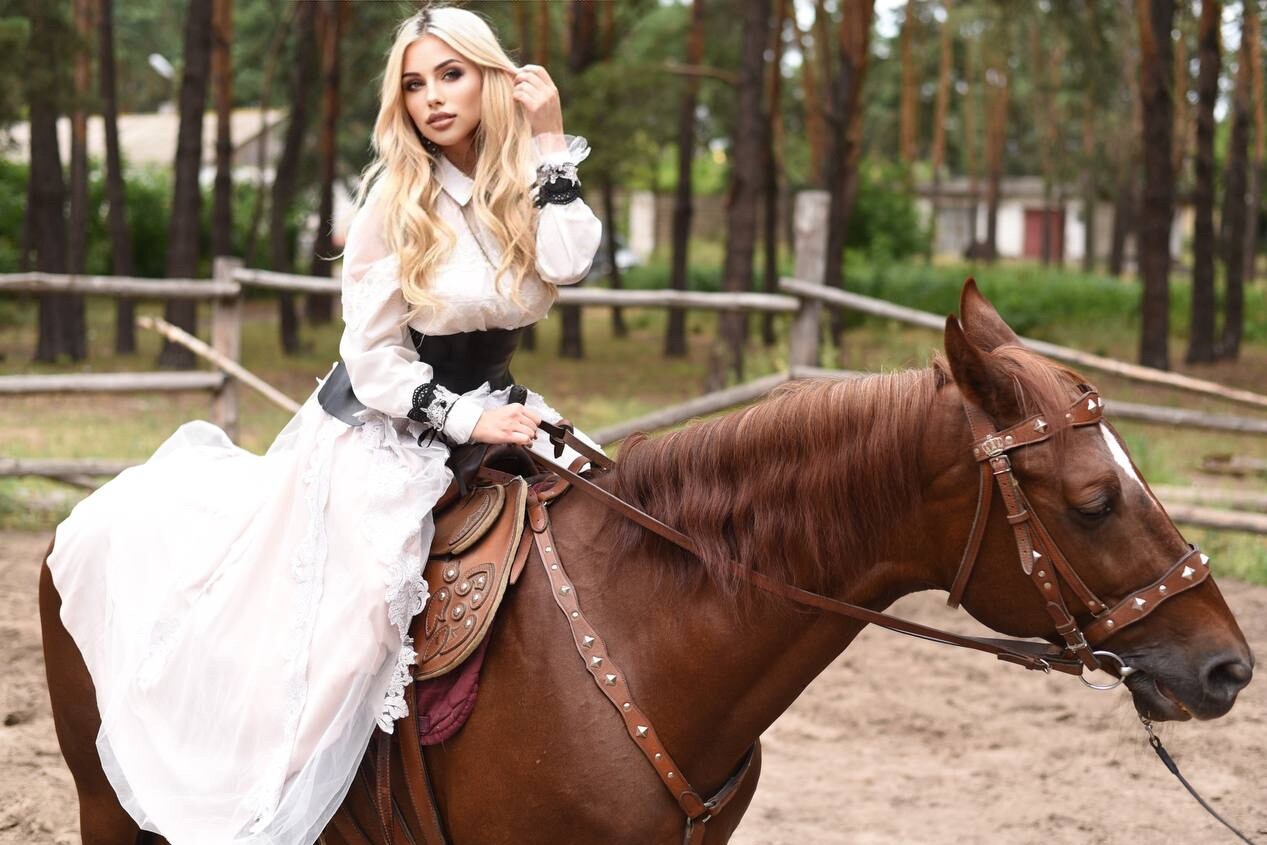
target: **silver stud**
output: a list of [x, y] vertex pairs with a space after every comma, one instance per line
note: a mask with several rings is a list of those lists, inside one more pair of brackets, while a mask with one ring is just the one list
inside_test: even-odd
[[1202, 564], [1208, 567], [1210, 559], [1209, 556], [1202, 553], [1199, 557]]
[[476, 588], [481, 590], [485, 588], [487, 581], [487, 575], [481, 574], [474, 579], [474, 583]]
[[1159, 586], [1159, 593], [1163, 594], [1167, 592], [1167, 588], [1164, 584]]
[[1043, 586], [1045, 590], [1051, 590], [1053, 585], [1049, 582], [1045, 582]]
[[590, 663], [591, 668], [596, 668], [600, 667], [603, 663], [603, 657], [595, 655], [591, 658]]
[[482, 598], [482, 594], [478, 592], [473, 594], [472, 599], [473, 602], [476, 603], [480, 602]]
[[1065, 415], [1066, 419], [1071, 420], [1073, 417], [1072, 413], [1066, 413]]
[[648, 734], [648, 727], [643, 725], [637, 725], [635, 733], [638, 738], [645, 738]]
[[451, 614], [453, 619], [457, 620], [461, 619], [465, 612], [465, 606], [461, 604], [458, 604], [453, 607]]
[[571, 618], [575, 619], [579, 618], [579, 611], [572, 611], [571, 614]]
[[1111, 619], [1106, 621], [1106, 626], [1107, 628], [1111, 628], [1115, 627], [1115, 621]]
[[559, 589], [560, 594], [566, 596], [570, 594], [572, 589], [570, 585], [564, 583]]
[[596, 641], [593, 636], [585, 635], [582, 639], [582, 646], [585, 648], [591, 648]]
[[473, 626], [475, 620], [472, 618], [467, 618], [465, 622], [465, 627], [469, 628]]
[[632, 706], [631, 702], [626, 702], [622, 704], [622, 709], [627, 712], [631, 710]]
[[617, 675], [613, 674], [607, 674], [604, 678], [605, 684], [609, 686], [614, 686], [617, 680]]
[[1138, 610], [1142, 610], [1146, 604], [1146, 600], [1141, 597], [1135, 597], [1134, 602], [1135, 608]]
[[661, 753], [657, 753], [654, 755], [654, 759], [658, 761], [658, 760], [662, 759], [662, 755]]
[[471, 586], [470, 582], [464, 580], [455, 587], [455, 592], [461, 595], [465, 595], [471, 590]]
[[550, 570], [558, 570], [558, 565], [556, 564], [552, 564], [550, 568], [552, 569]]
[[1182, 577], [1191, 581], [1196, 571], [1191, 567], [1185, 565], [1182, 572]]
[[1031, 550], [1032, 552], [1033, 559], [1036, 561], [1042, 558], [1042, 554], [1036, 550]]
[[1014, 443], [1014, 438], [1010, 435], [1009, 435], [1005, 437], [1005, 443], [1010, 444]]
[[549, 552], [553, 551], [551, 546], [547, 546], [543, 548], [545, 552]]
[[441, 590], [437, 595], [439, 600], [443, 601], [447, 599], [448, 595], [446, 590]]
[[673, 779], [675, 778], [675, 774], [672, 770], [667, 773], [667, 778], [669, 779]]
[[1046, 574], [1044, 570], [1039, 570], [1037, 574], [1039, 578], [1043, 577], [1046, 577]]
[[445, 580], [452, 582], [457, 578], [458, 574], [456, 568], [450, 567], [452, 568], [447, 569], [444, 574]]
[[1035, 422], [1033, 426], [1034, 430], [1040, 434], [1044, 432], [1049, 426], [1040, 416]]

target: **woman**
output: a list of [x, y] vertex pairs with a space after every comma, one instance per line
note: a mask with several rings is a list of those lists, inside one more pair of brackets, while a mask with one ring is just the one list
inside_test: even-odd
[[506, 367], [519, 329], [545, 316], [559, 285], [583, 279], [598, 247], [602, 225], [580, 197], [576, 166], [589, 152], [584, 138], [564, 135], [557, 90], [541, 66], [515, 67], [480, 16], [440, 6], [404, 20], [389, 52], [373, 140], [375, 156], [357, 193], [358, 210], [347, 237], [342, 276], [345, 329], [340, 342], [341, 360], [261, 457], [235, 447], [218, 427], [199, 420], [179, 428], [144, 465], [126, 471], [81, 502], [58, 528], [49, 566], [62, 601], [62, 622], [78, 644], [93, 678], [102, 724], [96, 747], [121, 803], [139, 825], [175, 843], [312, 843], [340, 803], [375, 725], [388, 732], [406, 711], [404, 694], [415, 655], [407, 627], [429, 597], [420, 570], [432, 537], [431, 508], [453, 478], [445, 463], [451, 445], [469, 442], [526, 444], [552, 454], [536, 424], [560, 416], [531, 391], [525, 404], [507, 403], [511, 380]]

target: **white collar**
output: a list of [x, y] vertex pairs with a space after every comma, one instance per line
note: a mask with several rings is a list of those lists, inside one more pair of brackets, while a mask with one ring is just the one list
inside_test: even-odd
[[438, 157], [437, 175], [443, 189], [460, 205], [465, 206], [473, 193], [474, 180], [465, 174], [442, 153]]

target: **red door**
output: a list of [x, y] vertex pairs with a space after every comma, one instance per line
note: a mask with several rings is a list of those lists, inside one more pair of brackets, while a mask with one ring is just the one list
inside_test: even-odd
[[1049, 235], [1052, 261], [1063, 259], [1064, 210], [1050, 210], [1027, 208], [1024, 214], [1024, 223], [1023, 256], [1040, 261], [1043, 253], [1043, 225], [1047, 224]]

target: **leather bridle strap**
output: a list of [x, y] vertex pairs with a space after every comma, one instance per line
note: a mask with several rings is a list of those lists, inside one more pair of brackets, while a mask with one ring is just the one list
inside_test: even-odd
[[[1048, 671], [1054, 669], [1071, 674], [1080, 674], [1080, 662], [1063, 657], [1059, 650], [1045, 642], [969, 637], [934, 628], [797, 588], [731, 562], [737, 574], [767, 592], [787, 598], [797, 603], [919, 638], [981, 651], [1032, 670]], [[691, 538], [640, 510], [575, 472], [535, 453], [529, 452], [532, 458], [543, 470], [559, 474], [586, 495], [696, 556], [701, 556], [698, 546]]]

